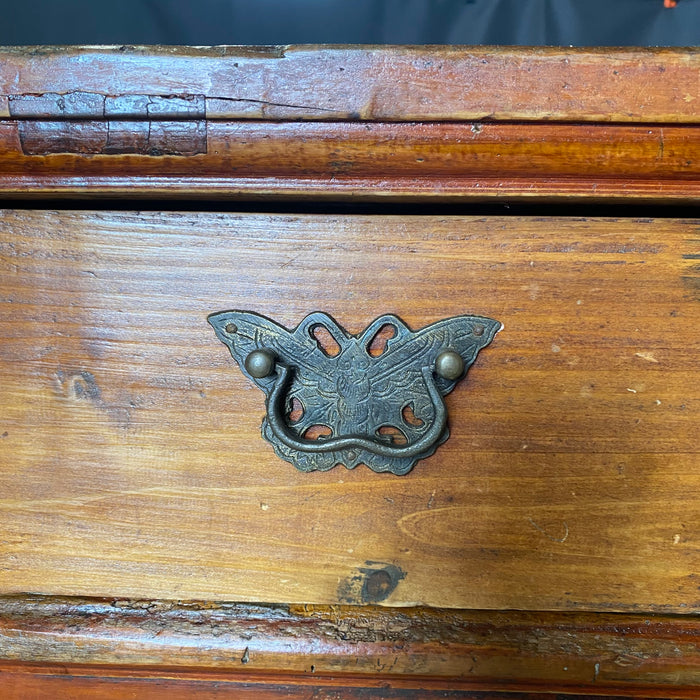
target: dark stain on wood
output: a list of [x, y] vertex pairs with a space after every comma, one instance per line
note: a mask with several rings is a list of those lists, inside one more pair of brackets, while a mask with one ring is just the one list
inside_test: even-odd
[[104, 400], [102, 392], [94, 374], [86, 369], [73, 369], [65, 367], [59, 367], [55, 374], [55, 389], [57, 394], [75, 407], [88, 403], [94, 408], [104, 413], [117, 428], [125, 430], [130, 427], [132, 410], [138, 406], [137, 402], [133, 399], [126, 405], [111, 403]]
[[341, 602], [351, 604], [372, 604], [384, 601], [393, 593], [400, 581], [407, 576], [401, 568], [392, 564], [371, 561], [367, 561], [365, 567], [358, 568], [348, 577], [340, 583], [338, 590], [338, 598]]
[[75, 398], [79, 400], [87, 400], [98, 406], [102, 404], [101, 392], [93, 374], [86, 370], [81, 370], [72, 372], [59, 369], [56, 374], [57, 380], [63, 392], [67, 396]]
[[197, 121], [101, 121], [94, 122], [76, 121], [20, 121], [18, 125], [22, 152], [28, 156], [42, 156], [56, 154], [99, 155], [181, 156], [185, 157], [207, 153], [207, 126], [205, 120]]
[[18, 120], [19, 138], [23, 154], [32, 156], [56, 154], [106, 155], [191, 156], [207, 152], [206, 102], [202, 95], [163, 96], [159, 95], [123, 95], [113, 96], [82, 92], [74, 92], [66, 94], [9, 95], [9, 112], [11, 117]]

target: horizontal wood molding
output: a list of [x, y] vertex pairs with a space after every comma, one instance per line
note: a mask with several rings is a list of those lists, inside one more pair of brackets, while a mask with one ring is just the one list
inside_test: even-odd
[[463, 47], [164, 47], [0, 48], [0, 197], [139, 197], [407, 201], [613, 201], [671, 203], [700, 201], [700, 112], [697, 108], [700, 56], [696, 51], [677, 49], [586, 50], [582, 49]]
[[673, 204], [700, 201], [700, 117], [696, 105], [700, 58], [693, 50], [667, 49], [606, 50], [425, 47], [246, 47], [184, 48], [150, 47], [56, 48], [0, 49], [0, 197], [146, 197], [395, 201], [631, 201]]
[[361, 687], [371, 697], [415, 696], [405, 691], [420, 690], [416, 697], [463, 697], [457, 691], [559, 692], [673, 698], [693, 697], [700, 682], [700, 620], [690, 617], [603, 614], [461, 611], [420, 608], [388, 610], [374, 607], [254, 606], [226, 603], [20, 596], [0, 598], [0, 689], [22, 681], [57, 688], [71, 678], [135, 681], [170, 681], [172, 691], [193, 690], [199, 683], [202, 693], [214, 684], [242, 691], [273, 685], [311, 694], [317, 687], [329, 692]]
[[529, 123], [429, 123], [206, 122], [129, 122], [115, 126], [99, 121], [48, 121], [32, 123], [0, 120], [0, 196], [155, 196], [193, 198], [229, 196], [310, 199], [480, 201], [497, 199], [620, 200], [633, 200], [688, 203], [700, 199], [700, 127]]
[[700, 55], [693, 49], [606, 49], [482, 47], [294, 46], [252, 47], [113, 47], [8, 47], [0, 50], [0, 117], [14, 115], [24, 118], [111, 116], [121, 118], [152, 118], [157, 114], [214, 119], [415, 121], [528, 120], [700, 123], [700, 113], [697, 108]]

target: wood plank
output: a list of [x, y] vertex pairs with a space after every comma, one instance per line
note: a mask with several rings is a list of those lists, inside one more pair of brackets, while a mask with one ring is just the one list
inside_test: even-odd
[[428, 199], [434, 201], [486, 201], [496, 198], [601, 200], [608, 198], [689, 203], [700, 198], [700, 126], [519, 123], [426, 123], [208, 122], [120, 122], [118, 127], [104, 121], [0, 121], [0, 196], [92, 196], [265, 197], [328, 198], [379, 201], [390, 199]]
[[[700, 57], [691, 49], [593, 49], [530, 47], [526, 52], [516, 47], [338, 47], [307, 46], [245, 47], [119, 47], [5, 47], [0, 53], [0, 95], [8, 100], [3, 112], [30, 117], [57, 114], [82, 117], [102, 108], [105, 113], [142, 116], [143, 100], [155, 103], [149, 111], [164, 111], [161, 97], [174, 96], [205, 100], [208, 119], [288, 119], [392, 121], [479, 120], [535, 120], [699, 123], [697, 106]], [[26, 95], [33, 95], [33, 105], [21, 99]]]
[[[4, 593], [166, 597], [307, 603], [363, 602], [362, 584], [376, 569], [403, 572], [382, 604], [450, 607], [695, 612], [700, 608], [697, 592], [698, 466], [698, 222], [694, 220], [236, 215], [183, 213], [3, 211], [0, 220], [0, 365], [3, 378], [0, 477], [0, 590]], [[448, 397], [452, 437], [405, 478], [374, 474], [363, 468], [304, 474], [278, 459], [259, 435], [264, 396], [242, 376], [205, 321], [208, 313], [231, 308], [253, 309], [292, 327], [314, 309], [326, 310], [354, 333], [383, 313], [394, 312], [415, 329], [447, 316], [471, 312], [498, 318], [506, 328], [480, 356], [465, 382]]]
[[211, 678], [205, 675], [177, 671], [145, 677], [132, 674], [128, 671], [107, 671], [96, 674], [95, 670], [71, 669], [52, 667], [28, 670], [11, 666], [2, 672], [2, 691], [7, 700], [48, 697], [58, 700], [111, 700], [147, 697], [151, 700], [188, 700], [193, 697], [205, 700], [232, 698], [236, 700], [277, 700], [290, 698], [297, 700], [409, 700], [548, 700], [540, 695], [530, 694], [492, 693], [474, 692], [450, 689], [377, 688], [373, 684], [358, 682], [353, 687], [319, 679], [314, 683], [299, 683], [298, 679], [290, 677], [239, 679], [228, 676]]
[[98, 693], [89, 697], [115, 697], [116, 692], [174, 693], [173, 697], [209, 692], [240, 697], [276, 697], [285, 689], [289, 697], [362, 697], [452, 697], [501, 698], [501, 693], [554, 693], [671, 698], [695, 697], [700, 676], [699, 621], [693, 617], [576, 613], [539, 613], [398, 609], [388, 610], [376, 607], [258, 606], [224, 603], [22, 596], [0, 599], [0, 682], [4, 697], [23, 697], [62, 692], [81, 698], [80, 692]]

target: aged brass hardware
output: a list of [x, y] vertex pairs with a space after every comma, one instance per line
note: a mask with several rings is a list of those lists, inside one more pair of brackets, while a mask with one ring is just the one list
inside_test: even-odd
[[267, 414], [262, 423], [262, 433], [278, 455], [302, 471], [327, 470], [341, 463], [351, 469], [363, 463], [376, 472], [407, 473], [417, 461], [431, 455], [448, 437], [447, 412], [443, 399], [465, 375], [480, 350], [489, 344], [502, 326], [497, 320], [478, 316], [459, 316], [443, 320], [413, 332], [394, 314], [377, 318], [360, 335], [350, 335], [326, 313], [312, 312], [292, 331], [256, 313], [244, 311], [224, 311], [207, 317], [220, 340], [227, 345], [242, 371], [266, 393]]

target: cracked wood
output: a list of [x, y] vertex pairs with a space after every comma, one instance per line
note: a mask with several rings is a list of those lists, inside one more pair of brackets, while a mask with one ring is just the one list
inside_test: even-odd
[[700, 58], [695, 51], [680, 49], [583, 49], [486, 47], [316, 47], [309, 46], [249, 47], [120, 47], [6, 47], [0, 51], [0, 95], [72, 94], [79, 84], [81, 93], [111, 96], [203, 94], [209, 119], [289, 119], [395, 121], [548, 120], [654, 123], [700, 123], [697, 107]]
[[46, 47], [0, 50], [0, 196], [42, 197], [89, 196], [329, 199], [359, 201], [486, 201], [504, 198], [525, 201], [630, 201], [668, 203], [700, 201], [698, 116], [695, 108], [700, 62], [695, 52], [679, 49], [586, 50], [431, 47], [278, 47], [150, 48], [122, 46], [102, 49]]

